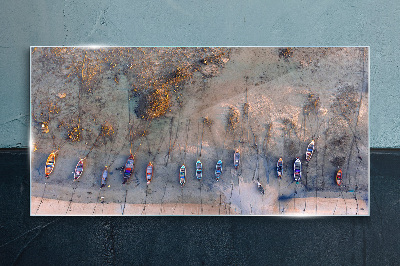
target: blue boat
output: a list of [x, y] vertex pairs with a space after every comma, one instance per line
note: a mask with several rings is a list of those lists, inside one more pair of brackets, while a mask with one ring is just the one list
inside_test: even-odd
[[283, 159], [281, 158], [280, 157], [277, 163], [277, 173], [279, 178], [283, 177], [282, 176], [283, 170]]
[[107, 166], [105, 166], [102, 176], [101, 184], [101, 188], [105, 186], [106, 184], [107, 177], [108, 175]]
[[238, 149], [237, 149], [234, 154], [234, 166], [236, 170], [238, 169], [240, 161], [240, 154]]
[[186, 178], [186, 170], [185, 165], [181, 165], [183, 166], [180, 168], [180, 172], [179, 176], [180, 178], [180, 183], [183, 187], [184, 186]]
[[199, 159], [196, 163], [196, 176], [198, 180], [199, 178], [199, 181], [202, 177], [202, 164], [200, 160]]
[[222, 160], [219, 160], [216, 165], [215, 176], [216, 176], [216, 180], [219, 181], [219, 179], [222, 173]]
[[132, 154], [131, 153], [125, 165], [124, 171], [123, 182], [122, 184], [125, 184], [131, 176], [133, 172], [134, 168], [134, 158]]
[[297, 157], [294, 164], [294, 179], [298, 184], [301, 179], [301, 162], [299, 158]]

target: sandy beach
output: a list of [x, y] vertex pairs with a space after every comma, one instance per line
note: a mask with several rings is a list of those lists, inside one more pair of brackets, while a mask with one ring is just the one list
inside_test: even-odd
[[[69, 201], [62, 201], [54, 199], [36, 197], [32, 197], [31, 202], [32, 215], [45, 215], [63, 216], [67, 215], [74, 216], [83, 216], [92, 215], [96, 216], [111, 215], [115, 216], [124, 215], [128, 216], [147, 215], [241, 215], [240, 208], [223, 203], [215, 206], [211, 205], [187, 204], [178, 203], [174, 204], [139, 204], [117, 203], [106, 203], [102, 202], [94, 203], [80, 203]], [[332, 216], [337, 215], [368, 215], [368, 207], [365, 201], [353, 199], [343, 199], [339, 198], [334, 201], [330, 198], [311, 198], [302, 198], [292, 199], [285, 202], [285, 206], [280, 214], [289, 216], [294, 215], [303, 215], [307, 216], [328, 215]], [[278, 208], [272, 210], [267, 206], [263, 206], [260, 213], [250, 213], [246, 215], [277, 215]]]
[[[254, 48], [106, 48], [95, 50], [79, 48], [65, 48], [53, 49], [40, 47], [32, 50], [31, 81], [32, 141], [31, 164], [31, 215], [369, 215], [368, 77], [369, 73], [368, 49], [363, 47], [343, 48], [299, 48], [285, 49], [276, 47]], [[160, 117], [144, 117], [142, 103], [153, 94], [163, 95], [168, 107]], [[132, 177], [124, 184], [121, 170], [131, 152], [135, 158], [135, 167]], [[47, 180], [44, 176], [46, 158], [56, 149], [56, 166]], [[293, 178], [293, 163], [297, 156], [302, 160], [302, 179], [297, 185]], [[73, 181], [73, 172], [78, 160], [85, 157], [84, 171], [78, 181]], [[150, 161], [154, 163], [154, 174], [151, 184], [146, 184], [146, 166]], [[315, 140], [315, 151], [309, 163], [305, 161], [306, 149], [311, 140]], [[203, 163], [203, 178], [198, 181], [195, 176], [195, 164], [198, 159]], [[179, 167], [186, 165], [187, 173], [185, 186], [179, 185]], [[219, 181], [215, 179], [214, 170], [218, 160], [223, 160], [223, 172]], [[107, 185], [100, 190], [101, 176], [105, 165], [109, 167]], [[276, 163], [281, 156], [284, 162], [282, 179], [277, 177]], [[240, 150], [241, 160], [237, 170], [232, 166], [235, 149]], [[230, 109], [238, 113], [237, 122], [231, 128], [229, 122]], [[338, 169], [343, 170], [343, 181], [341, 186], [336, 185], [335, 176]], [[257, 190], [257, 181], [266, 189], [264, 196]], [[155, 115], [165, 106], [157, 105], [150, 115]], [[103, 125], [108, 125], [108, 134], [102, 134]]]

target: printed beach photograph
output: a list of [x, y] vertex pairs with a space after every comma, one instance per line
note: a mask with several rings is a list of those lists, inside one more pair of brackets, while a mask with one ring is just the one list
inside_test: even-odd
[[369, 58], [369, 47], [86, 47], [32, 47], [30, 49], [30, 177], [31, 201], [30, 212], [32, 216], [148, 216], [169, 215], [296, 216], [369, 216]]

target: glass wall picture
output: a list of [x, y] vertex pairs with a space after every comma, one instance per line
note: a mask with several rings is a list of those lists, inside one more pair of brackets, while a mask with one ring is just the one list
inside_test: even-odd
[[30, 152], [31, 215], [74, 216], [145, 215], [229, 215], [296, 216], [369, 215], [369, 47], [31, 47], [30, 108], [31, 113]]

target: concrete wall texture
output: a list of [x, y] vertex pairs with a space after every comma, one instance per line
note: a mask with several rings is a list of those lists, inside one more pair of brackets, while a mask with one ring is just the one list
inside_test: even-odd
[[29, 47], [42, 45], [67, 46], [82, 45], [151, 46], [341, 46], [370, 46], [370, 147], [375, 148], [400, 148], [400, 106], [398, 102], [400, 91], [396, 85], [400, 83], [399, 67], [400, 61], [400, 51], [397, 47], [400, 36], [400, 2], [395, 0], [380, 2], [370, 0], [364, 1], [283, 1], [242, 1], [238, 0], [226, 1], [178, 1], [174, 0], [158, 1], [116, 1], [102, 0], [83, 3], [72, 1], [24, 1], [2, 1], [0, 11], [0, 104], [0, 148], [19, 147], [28, 147], [29, 140]]

